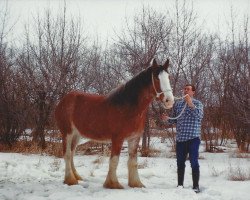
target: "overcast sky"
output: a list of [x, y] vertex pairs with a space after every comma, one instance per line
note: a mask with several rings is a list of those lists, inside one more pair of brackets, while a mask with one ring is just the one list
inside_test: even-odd
[[[106, 39], [108, 37], [113, 35], [115, 29], [119, 34], [126, 17], [130, 19], [141, 10], [142, 6], [147, 6], [148, 5], [154, 9], [164, 13], [168, 10], [173, 10], [175, 0], [66, 0], [68, 14], [74, 16], [80, 16], [84, 23], [84, 27], [88, 27], [90, 34], [97, 35], [102, 39]], [[205, 27], [211, 32], [218, 31], [218, 27], [221, 32], [225, 32], [226, 22], [230, 20], [230, 13], [231, 7], [237, 14], [239, 19], [238, 24], [241, 24], [244, 15], [250, 15], [250, 0], [193, 0], [194, 9], [198, 16], [200, 22], [204, 22]], [[55, 13], [62, 12], [63, 6], [64, 5], [63, 0], [9, 0], [8, 5], [11, 15], [11, 21], [17, 21], [14, 38], [22, 32], [24, 23], [30, 23], [33, 17], [39, 12], [43, 13], [45, 9], [50, 8]], [[0, 0], [0, 12], [3, 8], [4, 0]], [[186, 0], [191, 3], [191, 0]]]

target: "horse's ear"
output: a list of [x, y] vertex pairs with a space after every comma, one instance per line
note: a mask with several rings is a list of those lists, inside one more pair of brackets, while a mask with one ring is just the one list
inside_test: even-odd
[[163, 66], [164, 70], [166, 70], [166, 72], [169, 66], [169, 59], [167, 59], [167, 60]]
[[155, 58], [153, 58], [151, 62], [151, 66], [153, 67], [157, 67], [158, 65]]

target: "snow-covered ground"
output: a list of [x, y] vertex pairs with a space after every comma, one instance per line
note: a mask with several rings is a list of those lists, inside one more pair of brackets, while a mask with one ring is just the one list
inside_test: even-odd
[[[201, 147], [200, 159], [201, 171], [201, 176], [200, 185], [202, 192], [197, 194], [192, 191], [192, 183], [190, 163], [186, 162], [185, 189], [180, 189], [176, 188], [176, 162], [175, 158], [167, 158], [168, 152], [163, 153], [162, 157], [146, 158], [138, 157], [140, 178], [147, 188], [131, 188], [127, 186], [127, 157], [126, 153], [122, 153], [117, 172], [119, 181], [126, 188], [122, 190], [116, 190], [106, 189], [102, 187], [104, 181], [108, 170], [108, 157], [93, 155], [89, 156], [85, 155], [75, 155], [75, 161], [76, 167], [78, 171], [83, 177], [84, 181], [75, 186], [68, 186], [63, 184], [64, 172], [64, 163], [63, 159], [42, 155], [27, 155], [12, 153], [0, 153], [0, 200], [79, 200], [90, 199], [115, 200], [126, 200], [130, 199], [145, 200], [178, 200], [182, 199], [187, 200], [250, 200], [249, 189], [250, 191], [250, 181], [229, 181], [228, 176], [231, 169], [239, 169], [249, 175], [250, 173], [250, 158], [237, 158], [233, 157], [228, 153], [221, 153], [213, 154], [203, 152]], [[162, 151], [165, 144], [159, 144]], [[156, 148], [157, 143], [153, 144]]]

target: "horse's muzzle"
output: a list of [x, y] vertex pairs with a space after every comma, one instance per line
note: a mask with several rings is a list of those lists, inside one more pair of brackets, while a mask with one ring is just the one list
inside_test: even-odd
[[164, 105], [165, 105], [166, 109], [171, 109], [172, 108], [174, 103], [174, 98], [173, 100], [171, 99], [165, 99], [167, 100], [163, 101]]

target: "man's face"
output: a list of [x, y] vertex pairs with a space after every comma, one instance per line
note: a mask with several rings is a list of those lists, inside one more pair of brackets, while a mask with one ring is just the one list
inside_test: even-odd
[[184, 95], [188, 94], [191, 98], [192, 96], [193, 98], [195, 91], [192, 90], [192, 86], [185, 86], [184, 89]]

